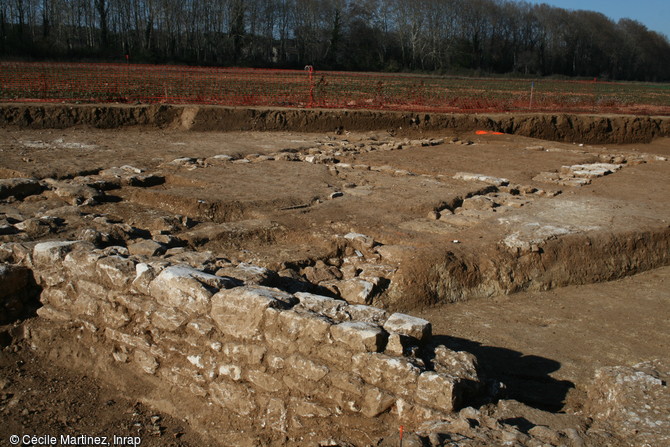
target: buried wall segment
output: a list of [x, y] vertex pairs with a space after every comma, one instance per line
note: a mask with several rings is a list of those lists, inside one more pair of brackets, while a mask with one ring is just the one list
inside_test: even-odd
[[81, 327], [91, 344], [106, 348], [113, 361], [209, 404], [215, 410], [260, 422], [273, 431], [285, 433], [314, 417], [335, 421], [344, 416], [383, 417], [411, 427], [457, 410], [481, 387], [473, 355], [454, 351], [433, 342], [429, 321], [399, 313], [390, 314], [381, 309], [307, 293], [289, 293], [273, 288], [210, 274], [185, 265], [173, 265], [159, 258], [141, 259], [116, 246], [100, 250], [87, 243], [57, 241], [28, 245], [12, 244], [5, 245], [31, 270], [41, 290], [39, 316], [57, 325]]

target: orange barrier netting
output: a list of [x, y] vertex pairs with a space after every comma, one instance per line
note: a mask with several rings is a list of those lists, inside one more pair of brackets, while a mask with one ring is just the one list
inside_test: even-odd
[[52, 63], [1, 62], [0, 67], [0, 101], [159, 103], [183, 104], [188, 103], [239, 106], [350, 108], [443, 112], [565, 111], [578, 112], [620, 112], [670, 114], [670, 91], [663, 84], [623, 84], [588, 81], [569, 81], [513, 79], [482, 79], [376, 73], [323, 72], [307, 70], [216, 68], [122, 64]]

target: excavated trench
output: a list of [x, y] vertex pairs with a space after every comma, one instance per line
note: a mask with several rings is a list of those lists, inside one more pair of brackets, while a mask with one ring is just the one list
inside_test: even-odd
[[[3, 182], [2, 266], [4, 325], [37, 313], [44, 322], [31, 322], [22, 335], [2, 330], [1, 346], [24, 336], [55, 361], [94, 371], [150, 405], [185, 418], [213, 439], [241, 433], [252, 421], [258, 427], [222, 443], [231, 446], [251, 439], [266, 445], [316, 442], [336, 425], [350, 428], [349, 436], [325, 445], [370, 444], [370, 437], [392, 439], [390, 427], [400, 422], [428, 438], [426, 420], [476, 421], [474, 438], [484, 442], [505, 442], [513, 417], [465, 413], [457, 420], [449, 415], [469, 405], [495, 402], [503, 396], [497, 378], [482, 374], [472, 353], [450, 350], [431, 334], [429, 322], [393, 312], [449, 302], [612, 280], [670, 264], [670, 208], [661, 198], [670, 193], [665, 156], [635, 150], [586, 146], [647, 142], [670, 135], [669, 118], [544, 115], [423, 115], [361, 111], [273, 110], [166, 106], [0, 105], [5, 128], [15, 132], [81, 127], [152, 132], [160, 129], [186, 139], [191, 132], [279, 131], [329, 133], [328, 137], [290, 150], [278, 147], [259, 153], [223, 155], [212, 152], [157, 160], [161, 147], [146, 155], [141, 170], [111, 159], [103, 166], [42, 179], [9, 164], [1, 173], [16, 178]], [[536, 141], [469, 140], [472, 131], [481, 129], [555, 141], [539, 146]], [[562, 406], [538, 398], [532, 406], [557, 412]], [[652, 198], [642, 181], [651, 175], [658, 180]], [[522, 443], [546, 441], [523, 430]], [[499, 426], [486, 419], [497, 416]]]
[[[282, 180], [273, 180], [274, 160], [299, 161], [295, 165], [324, 166], [333, 181], [361, 180], [351, 174], [352, 156], [351, 147], [282, 150], [253, 166], [267, 166], [261, 170], [240, 164], [232, 168], [246, 186], [231, 191], [217, 190], [217, 175], [223, 175], [225, 185], [232, 169], [203, 179], [180, 170], [216, 166], [231, 159], [184, 158], [155, 179], [136, 180], [109, 197], [143, 207], [190, 218], [197, 222], [218, 224], [193, 229], [180, 235], [191, 248], [216, 250], [257, 244], [264, 253], [258, 259], [264, 266], [279, 270], [289, 267], [297, 275], [335, 296], [343, 295], [334, 282], [343, 278], [341, 269], [345, 263], [360, 273], [359, 264], [381, 263], [390, 259], [388, 269], [395, 273], [374, 280], [374, 293], [362, 300], [392, 308], [410, 309], [415, 306], [512, 293], [524, 290], [545, 290], [566, 285], [605, 281], [669, 264], [668, 229], [664, 222], [646, 222], [644, 228], [622, 225], [620, 229], [606, 222], [619, 217], [609, 214], [598, 217], [594, 225], [572, 225], [568, 216], [556, 230], [557, 220], [535, 222], [526, 218], [508, 225], [548, 227], [548, 235], [528, 234], [525, 240], [508, 240], [515, 232], [491, 240], [486, 232], [500, 232], [499, 221], [474, 226], [471, 219], [482, 219], [482, 214], [474, 216], [462, 213], [464, 200], [505, 194], [521, 203], [512, 206], [523, 206], [525, 202], [558, 200], [574, 187], [592, 180], [542, 172], [554, 186], [549, 195], [563, 193], [558, 199], [549, 197], [538, 198], [537, 188], [528, 184], [492, 185], [479, 178], [436, 203], [420, 203], [409, 210], [414, 213], [450, 213], [454, 219], [443, 219], [452, 227], [434, 228], [413, 221], [399, 224], [413, 243], [394, 237], [389, 226], [353, 215], [349, 230], [341, 231], [340, 238], [353, 229], [371, 238], [366, 247], [316, 232], [300, 221], [291, 221], [292, 216], [319, 214], [313, 210], [328, 203], [329, 194], [354, 193], [362, 189], [324, 189], [311, 178], [299, 187], [311, 189], [307, 195], [296, 192], [278, 194], [287, 178], [306, 177], [304, 168], [284, 169]], [[198, 131], [236, 131], [240, 130], [334, 132], [384, 129], [394, 140], [442, 131], [461, 133], [478, 128], [558, 141], [600, 144], [643, 142], [670, 135], [670, 121], [667, 117], [533, 115], [424, 115], [359, 111], [289, 110], [268, 110], [213, 107], [171, 106], [20, 105], [0, 105], [0, 113], [7, 128], [54, 129], [84, 126], [106, 129], [138, 128]], [[659, 162], [647, 154], [627, 156], [599, 152], [581, 156], [590, 162], [617, 161], [617, 167]], [[416, 176], [413, 171], [363, 165], [369, 175]], [[469, 239], [480, 239], [466, 248], [448, 243], [473, 226]], [[400, 247], [392, 255], [379, 255], [376, 246]], [[64, 178], [99, 174], [100, 169], [85, 169]], [[454, 233], [453, 239], [433, 240], [434, 233]], [[306, 240], [313, 250], [291, 250]], [[257, 182], [265, 182], [264, 191], [253, 189]], [[433, 174], [431, 179], [443, 182], [442, 176]], [[276, 248], [280, 256], [266, 254]], [[567, 186], [568, 191], [556, 190], [556, 186]], [[392, 155], [382, 162], [394, 163]], [[373, 200], [367, 206], [374, 208], [378, 204]], [[374, 184], [375, 178], [362, 180]]]
[[396, 132], [415, 130], [432, 130], [455, 129], [462, 131], [481, 129], [548, 140], [597, 144], [648, 143], [659, 137], [670, 136], [670, 121], [667, 117], [549, 114], [423, 114], [402, 112], [275, 109], [209, 107], [203, 106], [140, 105], [136, 106], [114, 105], [46, 105], [0, 104], [0, 117], [5, 126], [39, 129], [54, 129], [78, 126], [90, 126], [103, 129], [114, 129], [132, 126], [165, 129], [179, 129], [195, 131], [231, 131], [235, 130], [319, 132], [389, 130]]

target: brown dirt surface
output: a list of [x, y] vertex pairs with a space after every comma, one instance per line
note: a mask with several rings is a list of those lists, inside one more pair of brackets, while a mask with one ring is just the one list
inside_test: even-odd
[[[119, 184], [104, 190], [104, 199], [86, 200], [86, 192], [68, 192], [52, 185], [37, 195], [1, 198], [0, 217], [10, 230], [0, 236], [2, 242], [77, 239], [90, 228], [110, 238], [104, 243], [128, 245], [157, 235], [174, 237], [178, 246], [267, 267], [322, 294], [337, 295], [333, 277], [322, 274], [326, 267], [343, 272], [357, 258], [395, 268], [390, 284], [382, 281], [371, 304], [406, 310], [433, 322], [433, 331], [445, 345], [474, 353], [487, 377], [506, 383], [505, 397], [554, 415], [566, 415], [588, 426], [586, 389], [599, 366], [631, 365], [654, 358], [669, 361], [670, 267], [670, 138], [657, 138], [649, 144], [573, 143], [570, 138], [557, 142], [516, 135], [476, 135], [473, 128], [414, 129], [405, 135], [397, 130], [344, 131], [297, 132], [217, 131], [215, 115], [191, 109], [189, 122], [160, 129], [143, 127], [106, 130], [86, 127], [49, 129], [13, 125], [0, 128], [0, 178], [56, 179], [72, 185], [94, 184], [102, 170], [127, 165], [158, 176], [162, 181], [144, 185]], [[0, 412], [3, 416], [0, 440], [13, 433], [123, 435], [143, 434], [143, 445], [207, 445], [186, 422], [153, 410], [91, 375], [68, 371], [29, 349], [29, 342], [17, 340], [3, 350], [0, 359]], [[368, 234], [383, 251], [353, 250], [342, 242], [348, 232]], [[572, 165], [621, 165], [603, 175], [584, 173]], [[587, 445], [627, 445], [626, 440], [593, 436]], [[457, 177], [464, 172], [504, 179], [504, 184], [493, 185], [490, 179]], [[180, 249], [174, 248], [167, 256], [177, 259]], [[316, 427], [318, 434], [327, 433], [328, 427]]]
[[568, 287], [542, 292], [527, 292], [481, 300], [475, 300], [424, 309], [416, 314], [433, 322], [435, 334], [443, 334], [448, 345], [474, 352], [482, 361], [482, 365], [490, 374], [494, 374], [509, 386], [508, 392], [511, 398], [550, 410], [579, 411], [585, 388], [597, 368], [616, 365], [632, 365], [651, 359], [670, 360], [668, 338], [670, 327], [668, 316], [670, 312], [670, 267], [664, 267], [611, 282]]
[[35, 437], [55, 436], [60, 444], [60, 436], [81, 436], [106, 437], [112, 446], [114, 436], [121, 437], [139, 438], [143, 446], [193, 447], [210, 445], [189, 427], [188, 423], [150, 408], [101, 380], [54, 365], [49, 359], [30, 349], [29, 343], [18, 341], [0, 350], [0, 412], [3, 421], [0, 427], [0, 437], [5, 445], [11, 445], [8, 441], [11, 435], [21, 437], [21, 445], [38, 445], [38, 441], [30, 440]]

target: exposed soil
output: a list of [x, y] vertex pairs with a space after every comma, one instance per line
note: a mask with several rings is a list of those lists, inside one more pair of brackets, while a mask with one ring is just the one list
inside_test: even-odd
[[401, 133], [448, 129], [464, 131], [481, 129], [550, 140], [581, 143], [608, 143], [612, 144], [650, 142], [656, 138], [670, 135], [670, 121], [667, 117], [600, 115], [536, 114], [438, 114], [372, 111], [349, 111], [306, 109], [233, 108], [212, 106], [128, 105], [46, 105], [0, 104], [0, 116], [6, 125], [38, 129], [53, 128], [65, 128], [82, 125], [100, 128], [115, 128], [132, 126], [199, 131], [228, 131], [245, 130], [268, 131], [332, 132], [338, 129], [352, 131], [387, 130], [393, 133]]
[[211, 445], [191, 429], [187, 421], [178, 420], [169, 415], [150, 408], [107, 383], [88, 375], [57, 366], [40, 352], [31, 351], [29, 343], [19, 340], [0, 351], [0, 410], [3, 422], [0, 434], [4, 445], [11, 445], [8, 441], [11, 435], [16, 435], [23, 439], [20, 445], [39, 445], [37, 441], [23, 442], [34, 437], [54, 436], [58, 438], [70, 435], [76, 437], [81, 435], [107, 437], [111, 444], [114, 437], [140, 438], [143, 446], [165, 446], [182, 447]]
[[[97, 230], [98, 243], [130, 245], [148, 237], [171, 236], [176, 245], [270, 268], [302, 287], [328, 295], [345, 295], [338, 282], [354, 258], [394, 268], [392, 274], [380, 277], [368, 302], [392, 309], [404, 309], [429, 320], [446, 345], [474, 353], [486, 374], [507, 385], [505, 397], [546, 412], [535, 424], [588, 423], [583, 411], [585, 390], [598, 366], [631, 365], [651, 359], [669, 360], [670, 211], [670, 122], [667, 118], [512, 116], [421, 116], [415, 116], [369, 112], [270, 111], [158, 106], [145, 107], [43, 106], [0, 106], [6, 127], [0, 128], [0, 178], [49, 178], [76, 185], [93, 184], [105, 169], [129, 165], [157, 178], [104, 187], [104, 197], [90, 201], [82, 190], [67, 194], [54, 186], [25, 197], [1, 197], [0, 216], [7, 227], [34, 220], [0, 236], [3, 242], [82, 238], [85, 230]], [[19, 337], [0, 356], [0, 411], [5, 419], [0, 438], [16, 433], [52, 434], [81, 433], [130, 436], [142, 432], [143, 445], [209, 445], [186, 422], [158, 413], [88, 374], [68, 372]], [[381, 257], [361, 246], [357, 254], [341, 237], [350, 232], [366, 234], [387, 251]], [[606, 175], [576, 174], [562, 167], [600, 164], [610, 164]], [[628, 445], [628, 440], [593, 436], [586, 445]], [[476, 135], [478, 129], [510, 132], [504, 135]], [[459, 176], [463, 172], [491, 176], [494, 180]], [[34, 223], [49, 216], [51, 223]], [[178, 248], [166, 256], [179, 257]]]

